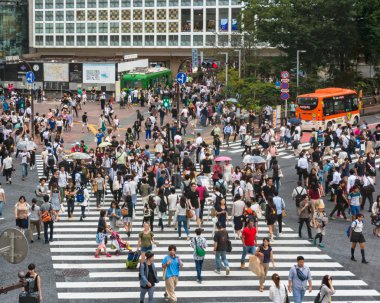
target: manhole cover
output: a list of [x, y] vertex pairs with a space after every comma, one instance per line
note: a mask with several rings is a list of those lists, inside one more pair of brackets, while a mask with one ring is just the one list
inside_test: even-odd
[[73, 269], [66, 269], [62, 271], [59, 275], [67, 277], [84, 277], [89, 275], [89, 271], [85, 269], [75, 268], [71, 268]]

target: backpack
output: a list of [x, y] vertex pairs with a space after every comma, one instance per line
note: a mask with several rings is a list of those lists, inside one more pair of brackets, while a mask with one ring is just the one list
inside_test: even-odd
[[243, 212], [243, 216], [246, 218], [244, 219], [247, 225], [249, 221], [252, 220], [254, 223], [255, 225], [257, 222], [257, 215], [255, 211], [250, 208], [248, 208]]
[[45, 223], [45, 222], [49, 222], [53, 220], [52, 219], [51, 213], [52, 207], [50, 206], [49, 210], [44, 211], [41, 216], [41, 221]]
[[224, 187], [224, 182], [220, 182], [220, 181], [219, 179], [216, 183], [216, 187], [219, 189], [220, 193], [224, 196], [226, 196], [227, 192], [227, 190], [225, 186]]
[[157, 209], [156, 208], [156, 203], [155, 203], [153, 198], [151, 197], [149, 197], [148, 202], [149, 208], [153, 210]]
[[78, 188], [76, 196], [76, 201], [80, 203], [84, 201], [84, 192], [83, 188], [79, 187], [81, 188]]
[[190, 181], [188, 185], [187, 186], [185, 182], [181, 182], [183, 183], [184, 195], [187, 196], [191, 189], [190, 186]]
[[297, 209], [300, 205], [300, 204], [304, 199], [306, 195], [302, 194], [302, 190], [300, 194], [296, 188], [296, 191], [297, 195], [295, 197], [296, 205]]
[[167, 210], [167, 205], [164, 199], [165, 198], [160, 198], [159, 209], [159, 210], [161, 213], [165, 213]]
[[[346, 232], [348, 238], [350, 238], [351, 226], [351, 224], [350, 224], [347, 229]], [[357, 220], [353, 221], [356, 223], [355, 227], [353, 228], [353, 232], [356, 227], [358, 223], [358, 221]]]
[[55, 161], [55, 159], [53, 155], [49, 155], [48, 158], [47, 163], [49, 167], [54, 167]]
[[356, 139], [350, 139], [348, 145], [348, 149], [354, 151], [356, 149], [357, 145]]

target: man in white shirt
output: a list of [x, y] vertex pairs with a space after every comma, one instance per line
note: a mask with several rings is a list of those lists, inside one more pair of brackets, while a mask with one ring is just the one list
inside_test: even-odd
[[350, 175], [347, 180], [347, 194], [349, 193], [351, 188], [355, 185], [355, 181], [357, 180], [357, 176], [355, 175], [355, 171], [354, 169], [350, 169]]
[[200, 133], [198, 133], [196, 138], [195, 143], [197, 147], [196, 156], [196, 162], [199, 162], [199, 154], [201, 150], [201, 146], [203, 142], [203, 139]]
[[247, 129], [246, 128], [245, 122], [243, 121], [239, 128], [239, 133], [241, 141], [241, 146], [244, 146], [245, 142]]
[[3, 161], [2, 169], [4, 174], [6, 178], [6, 183], [12, 184], [11, 178], [13, 167], [13, 161], [9, 154], [7, 155], [5, 159]]
[[309, 166], [308, 161], [305, 155], [303, 154], [301, 154], [301, 156], [298, 161], [297, 164], [299, 179], [299, 181], [301, 181], [303, 175], [304, 182], [306, 185], [306, 178], [307, 180]]
[[26, 180], [25, 179], [28, 175], [28, 165], [30, 161], [30, 154], [25, 147], [22, 153], [21, 154], [22, 175], [22, 181]]

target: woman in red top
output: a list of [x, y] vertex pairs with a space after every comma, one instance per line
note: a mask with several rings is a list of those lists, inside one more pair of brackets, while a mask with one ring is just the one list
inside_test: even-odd
[[197, 185], [196, 191], [198, 192], [200, 203], [200, 212], [199, 217], [203, 224], [203, 214], [205, 201], [207, 190], [207, 188], [200, 182], [198, 182]]
[[219, 179], [219, 174], [223, 174], [223, 167], [221, 166], [219, 161], [217, 161], [213, 167], [213, 173], [212, 178], [215, 186], [216, 181], [220, 180]]
[[319, 188], [318, 183], [313, 182], [313, 183], [310, 184], [310, 189], [309, 187], [308, 193], [311, 203], [312, 201], [313, 209], [315, 210], [317, 205], [319, 202], [321, 197], [321, 193]]

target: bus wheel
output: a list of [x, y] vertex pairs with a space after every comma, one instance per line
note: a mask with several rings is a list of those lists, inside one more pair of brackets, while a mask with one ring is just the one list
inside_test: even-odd
[[359, 124], [359, 119], [357, 115], [354, 119], [353, 125], [355, 126]]

